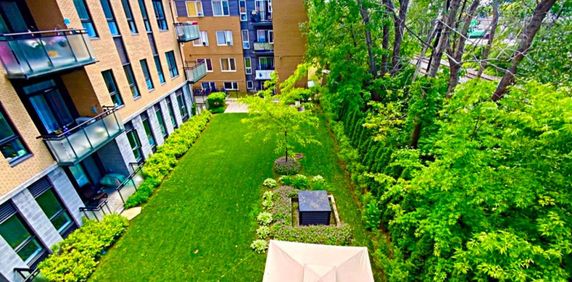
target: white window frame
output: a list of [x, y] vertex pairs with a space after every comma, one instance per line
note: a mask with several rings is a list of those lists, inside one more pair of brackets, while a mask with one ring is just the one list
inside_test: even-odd
[[[239, 82], [233, 81], [225, 81], [224, 80], [223, 85], [224, 90], [237, 91], [239, 90], [238, 83]], [[232, 87], [233, 88], [227, 88], [226, 85], [228, 83], [230, 83]]]
[[195, 40], [193, 40], [193, 45], [194, 47], [198, 47], [209, 46], [208, 33], [207, 31], [200, 31], [200, 38]]
[[[217, 43], [217, 46], [233, 46], [233, 38], [232, 31], [228, 30], [223, 30], [225, 31], [216, 31], [215, 35]], [[222, 44], [220, 44], [219, 39], [219, 34], [222, 33], [223, 33], [225, 42]]]
[[249, 30], [241, 30], [242, 41], [242, 45], [243, 49], [250, 49], [249, 32]]
[[[248, 19], [248, 13], [247, 4], [246, 0], [239, 0], [239, 13], [240, 21], [247, 21]], [[244, 4], [245, 11], [244, 12], [240, 11], [241, 5], [241, 3], [245, 3]]]
[[[212, 60], [209, 58], [201, 58], [197, 59], [197, 63], [198, 62], [201, 60], [203, 60], [206, 64], [207, 73], [208, 72], [213, 72], [214, 70], [214, 68], [212, 64]], [[211, 68], [209, 70], [209, 63], [208, 65], [207, 61], [211, 63], [210, 64]]]
[[250, 90], [254, 89], [254, 84], [252, 80], [248, 80], [247, 83], [247, 89]]
[[[187, 12], [187, 16], [190, 17], [203, 17], [204, 15], [204, 10], [202, 4], [203, 3], [199, 0], [191, 0], [185, 2], [185, 7]], [[192, 3], [195, 5], [195, 10], [197, 11], [197, 15], [195, 16], [191, 16], [189, 12], [188, 6], [191, 2]], [[200, 3], [200, 8], [199, 10], [197, 4]]]
[[[212, 0], [211, 3], [213, 14], [213, 16], [217, 17], [230, 16], [230, 5], [228, 0]], [[222, 15], [216, 15], [214, 11], [215, 11], [215, 3], [213, 2], [220, 2], [220, 8], [223, 13]], [[224, 14], [224, 11], [223, 4], [225, 1], [227, 4], [228, 10], [228, 14]]]
[[[256, 31], [256, 42], [261, 43], [266, 43], [268, 40], [268, 35], [267, 30], [260, 29]], [[259, 40], [260, 36], [258, 35], [263, 35], [265, 41], [263, 42]]]
[[[245, 68], [245, 74], [252, 74], [252, 61], [251, 57], [244, 57], [245, 63], [244, 62]], [[249, 61], [250, 63], [250, 67], [247, 67], [247, 65], [246, 61]]]
[[[221, 58], [220, 61], [220, 66], [221, 72], [235, 72], [237, 71], [236, 66], [236, 62], [235, 58], [227, 57], [229, 58]], [[224, 70], [223, 67], [223, 60], [226, 60], [228, 62], [229, 70]], [[230, 63], [232, 60], [234, 63], [234, 68], [233, 70], [231, 67], [233, 64]]]

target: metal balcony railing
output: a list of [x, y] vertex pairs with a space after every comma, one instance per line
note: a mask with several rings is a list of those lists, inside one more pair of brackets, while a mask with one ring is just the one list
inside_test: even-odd
[[105, 107], [103, 112], [60, 134], [40, 136], [45, 142], [60, 165], [74, 165], [89, 155], [105, 145], [123, 132], [123, 128], [115, 113], [115, 108], [111, 107]]
[[195, 40], [200, 38], [200, 32], [199, 27], [196, 22], [190, 23], [192, 22], [186, 22], [184, 23], [175, 23], [176, 31], [179, 43], [180, 42], [187, 42]]
[[203, 63], [186, 63], [187, 66], [184, 67], [187, 77], [188, 81], [192, 83], [196, 83], [197, 82], [201, 79], [206, 76], [207, 72], [207, 68], [206, 63], [202, 62]]
[[68, 29], [66, 30], [43, 31], [37, 32], [28, 32], [4, 34], [0, 36], [0, 58], [7, 72], [7, 76], [12, 79], [29, 78], [64, 70], [81, 67], [96, 62], [89, 38], [84, 30], [78, 30]]

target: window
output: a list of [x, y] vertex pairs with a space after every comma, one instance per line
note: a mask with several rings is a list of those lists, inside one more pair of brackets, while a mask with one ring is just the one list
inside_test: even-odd
[[167, 137], [168, 134], [164, 120], [163, 113], [161, 108], [160, 105], [156, 104], [158, 105], [154, 105], [154, 109], [157, 117], [158, 123], [160, 127], [161, 132], [163, 137]]
[[252, 64], [251, 59], [250, 57], [246, 57], [244, 58], [245, 62], [245, 73], [248, 74], [252, 74]]
[[170, 97], [168, 97], [165, 99], [167, 104], [167, 108], [169, 112], [169, 114], [173, 128], [177, 128], [177, 124], [176, 117], [175, 117], [173, 105]]
[[[0, 234], [19, 256], [23, 261], [29, 265], [33, 265], [45, 253], [46, 249], [41, 244], [35, 235], [17, 213], [14, 206], [10, 203], [4, 205], [10, 205], [12, 215], [8, 217], [0, 223]], [[5, 206], [2, 207], [3, 210]]]
[[248, 30], [242, 30], [242, 39], [243, 49], [250, 49], [249, 32]]
[[268, 30], [268, 34], [267, 35], [269, 44], [270, 43], [274, 43], [273, 38], [273, 30]]
[[135, 79], [131, 65], [132, 64], [127, 64], [123, 66], [123, 67], [129, 86], [130, 87], [133, 98], [137, 98], [141, 96]]
[[117, 36], [113, 38], [113, 40], [115, 45], [122, 64], [124, 65], [129, 63], [129, 60], [124, 44], [121, 36]]
[[169, 71], [171, 78], [173, 78], [179, 75], [175, 58], [174, 51], [169, 51], [165, 53], [166, 55]]
[[156, 55], [154, 55], [154, 60], [155, 64], [158, 74], [161, 85], [162, 84], [166, 82], [162, 67], [160, 59], [158, 54]]
[[142, 121], [143, 125], [148, 141], [148, 142], [151, 147], [153, 152], [155, 152], [157, 148], [157, 144], [151, 126], [148, 114], [146, 112], [141, 114]]
[[4, 157], [9, 163], [13, 163], [19, 159], [30, 154], [30, 153], [22, 141], [20, 136], [14, 129], [11, 122], [8, 119], [6, 115], [1, 106], [0, 107], [0, 150]]
[[220, 46], [232, 46], [233, 44], [233, 42], [232, 31], [217, 31], [216, 33], [217, 45]]
[[253, 81], [249, 81], [251, 80], [247, 81], [247, 89], [251, 90], [252, 89], [254, 88]]
[[193, 46], [208, 46], [209, 44], [208, 35], [207, 31], [200, 31], [200, 38], [193, 41]]
[[108, 25], [110, 31], [113, 36], [117, 36], [120, 35], [119, 29], [118, 29], [112, 9], [109, 0], [100, 0], [101, 4], [105, 17], [107, 21]]
[[185, 97], [182, 89], [178, 89], [176, 92], [176, 95], [177, 101], [179, 105], [181, 118], [182, 118], [183, 122], [187, 120], [188, 120], [189, 116]]
[[82, 26], [86, 31], [89, 37], [97, 37], [98, 35], [94, 25], [90, 14], [86, 4], [84, 0], [74, 0], [74, 5], [79, 17], [82, 24]]
[[168, 30], [168, 26], [167, 23], [164, 9], [163, 5], [162, 0], [152, 0], [153, 7], [157, 21], [158, 26], [159, 30], [163, 31]]
[[255, 9], [258, 13], [260, 20], [264, 21], [271, 20], [272, 18], [271, 13], [272, 15], [272, 5], [270, 0], [255, 0]]
[[125, 14], [130, 30], [133, 33], [138, 33], [138, 31], [133, 15], [132, 10], [130, 5], [129, 0], [121, 0], [122, 4]]
[[74, 226], [74, 223], [68, 211], [64, 207], [60, 200], [56, 194], [53, 188], [50, 188], [35, 198], [38, 204], [54, 226], [62, 236], [68, 232], [70, 228]]
[[186, 1], [187, 16], [190, 17], [201, 17], [204, 15], [203, 11], [202, 2], [200, 1]]
[[113, 75], [112, 70], [107, 70], [102, 72], [102, 75], [106, 85], [112, 101], [113, 102], [115, 107], [118, 107], [123, 105], [124, 104], [120, 94], [117, 88], [116, 82]]
[[238, 90], [238, 83], [236, 82], [224, 82], [224, 84], [223, 85], [225, 90]]
[[197, 59], [198, 64], [199, 63], [201, 63], [205, 62], [206, 64], [207, 72], [213, 72], [213, 68], [212, 63], [210, 58], [206, 58], [202, 59]]
[[141, 163], [143, 160], [143, 154], [140, 140], [138, 135], [133, 126], [132, 122], [130, 122], [125, 125], [126, 134], [133, 152], [135, 159], [137, 163]]
[[236, 67], [235, 60], [234, 58], [221, 58], [221, 71], [226, 72], [232, 72], [236, 71]]
[[246, 1], [244, 0], [239, 0], [239, 8], [240, 20], [243, 21], [247, 21], [248, 17], [247, 16], [247, 8]]
[[141, 11], [144, 24], [146, 32], [152, 32], [151, 26], [149, 20], [148, 14], [146, 8], [145, 1], [143, 0], [138, 0], [140, 9]]
[[145, 80], [148, 91], [154, 89], [154, 86], [149, 69], [146, 59], [142, 59], [141, 61], [140, 59], [141, 68], [144, 75]]
[[212, 0], [212, 4], [213, 14], [215, 16], [229, 16], [230, 14], [229, 4], [228, 0]]
[[273, 70], [274, 68], [273, 57], [259, 57], [259, 69], [262, 70]]
[[215, 82], [202, 82], [201, 84], [201, 88], [204, 90], [209, 90], [216, 91], [216, 86]]

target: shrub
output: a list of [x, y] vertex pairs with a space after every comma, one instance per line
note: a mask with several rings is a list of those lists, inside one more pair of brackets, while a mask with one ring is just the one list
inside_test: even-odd
[[207, 96], [207, 101], [209, 109], [210, 110], [217, 108], [224, 108], [226, 95], [224, 92], [214, 92]]
[[310, 179], [309, 185], [312, 190], [326, 190], [327, 186], [327, 183], [325, 179], [320, 175], [316, 175]]
[[292, 178], [292, 186], [297, 189], [304, 189], [308, 188], [309, 184], [308, 178], [304, 175], [298, 174]]
[[225, 108], [223, 107], [217, 107], [215, 108], [211, 108], [209, 109], [211, 113], [216, 114], [223, 113], [225, 112]]
[[261, 225], [268, 225], [273, 221], [273, 217], [272, 213], [268, 212], [262, 212], [258, 214], [257, 219], [258, 223]]
[[282, 175], [284, 176], [280, 176], [279, 181], [282, 185], [284, 185], [288, 186], [292, 185], [292, 176], [286, 175]]
[[100, 222], [91, 220], [87, 220], [83, 226], [72, 233], [65, 239], [54, 246], [52, 254], [37, 266], [48, 281], [85, 281], [96, 268], [97, 261], [101, 256], [122, 234], [125, 230], [128, 224], [128, 220], [122, 216], [116, 215], [108, 215]]
[[272, 229], [274, 239], [279, 240], [300, 242], [309, 243], [335, 245], [347, 245], [351, 243], [352, 234], [352, 230], [350, 226], [343, 223], [341, 226], [335, 226], [315, 225], [294, 227], [290, 225], [276, 225], [276, 227]]
[[274, 163], [274, 164], [273, 168], [276, 173], [282, 175], [293, 175], [298, 173], [301, 169], [301, 165], [297, 159], [289, 157], [287, 161], [285, 157], [279, 157]]
[[270, 236], [271, 232], [271, 231], [270, 227], [266, 226], [260, 226], [256, 231], [257, 237], [260, 239], [266, 239]]
[[264, 180], [263, 185], [266, 188], [271, 189], [276, 187], [277, 186], [277, 182], [276, 180], [271, 178], [268, 178]]
[[256, 239], [258, 240], [254, 240], [250, 246], [255, 252], [260, 254], [265, 253], [268, 248], [268, 243], [266, 240]]
[[381, 222], [381, 211], [379, 208], [379, 202], [369, 192], [363, 196], [364, 207], [362, 217], [366, 228], [370, 230], [374, 230], [378, 228]]
[[263, 194], [263, 198], [262, 205], [265, 210], [269, 210], [272, 209], [273, 205], [273, 199], [274, 193], [271, 191], [267, 191]]

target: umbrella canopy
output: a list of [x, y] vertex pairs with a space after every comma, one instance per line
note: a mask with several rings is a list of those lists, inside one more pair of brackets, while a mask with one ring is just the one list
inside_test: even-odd
[[311, 244], [271, 240], [269, 246], [263, 282], [279, 282], [283, 281], [300, 282], [367, 282], [374, 281], [369, 258], [367, 248], [363, 247], [352, 247]]

